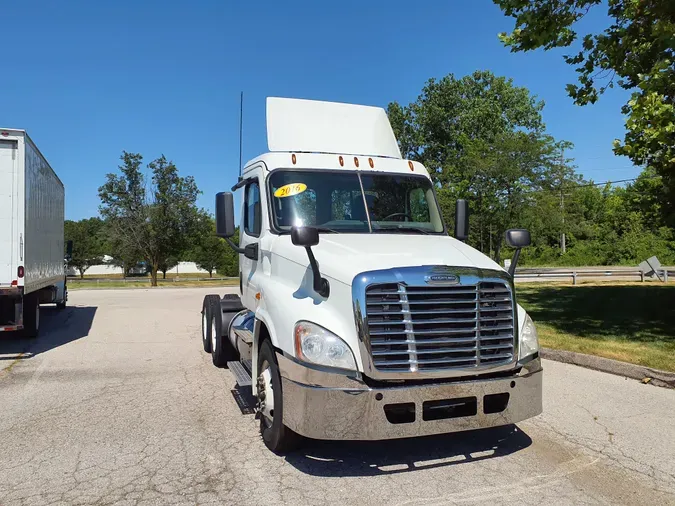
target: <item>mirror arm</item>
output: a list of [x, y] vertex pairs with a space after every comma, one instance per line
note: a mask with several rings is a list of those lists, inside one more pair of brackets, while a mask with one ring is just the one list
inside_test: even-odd
[[510, 265], [509, 270], [509, 274], [512, 278], [515, 276], [515, 272], [519, 258], [521, 250], [521, 248], [517, 248], [515, 252]]
[[322, 278], [319, 269], [318, 264], [313, 254], [311, 247], [307, 246], [306, 249], [312, 271], [313, 275], [313, 290], [326, 299], [328, 297], [330, 292], [330, 288], [328, 280], [324, 278]]
[[226, 241], [235, 252], [239, 254], [244, 254], [245, 250], [245, 249], [238, 246], [228, 237], [225, 238]]

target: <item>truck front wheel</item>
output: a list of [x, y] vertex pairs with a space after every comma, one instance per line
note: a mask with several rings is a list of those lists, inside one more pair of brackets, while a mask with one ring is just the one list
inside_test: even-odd
[[258, 391], [260, 423], [260, 430], [265, 445], [273, 452], [279, 454], [291, 451], [299, 445], [301, 437], [283, 424], [283, 399], [281, 387], [281, 379], [273, 348], [269, 340], [262, 343], [258, 357]]

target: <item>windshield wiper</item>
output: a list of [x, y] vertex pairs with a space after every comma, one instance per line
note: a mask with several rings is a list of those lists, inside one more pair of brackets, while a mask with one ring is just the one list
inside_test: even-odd
[[428, 230], [416, 227], [404, 226], [399, 226], [395, 227], [386, 227], [374, 228], [372, 232], [384, 232], [382, 231], [391, 232], [413, 232], [420, 233], [425, 235], [429, 235], [433, 232], [428, 231]]

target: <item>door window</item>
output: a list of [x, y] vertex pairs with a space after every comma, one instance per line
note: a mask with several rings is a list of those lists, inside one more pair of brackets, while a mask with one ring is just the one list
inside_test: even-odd
[[260, 191], [258, 181], [250, 184], [246, 186], [245, 202], [245, 206], [244, 210], [245, 214], [244, 220], [245, 224], [245, 232], [249, 235], [257, 237], [260, 235], [261, 227], [261, 208]]

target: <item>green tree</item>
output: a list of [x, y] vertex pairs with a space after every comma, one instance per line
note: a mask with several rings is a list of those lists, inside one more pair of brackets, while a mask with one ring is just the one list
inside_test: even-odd
[[65, 220], [64, 225], [64, 235], [66, 242], [72, 239], [73, 243], [72, 256], [68, 264], [78, 270], [82, 279], [86, 271], [93, 265], [101, 263], [104, 254], [103, 223], [101, 219], [95, 217], [78, 221]]
[[107, 174], [105, 183], [99, 189], [101, 215], [108, 221], [115, 242], [126, 252], [134, 252], [148, 261], [151, 267], [151, 285], [157, 287], [157, 274], [162, 263], [172, 256], [177, 256], [189, 246], [198, 233], [198, 210], [195, 203], [199, 192], [192, 176], [180, 177], [176, 166], [162, 156], [147, 165], [152, 173], [152, 187], [146, 191], [146, 182], [141, 170], [142, 156], [138, 154], [123, 152], [121, 159], [120, 174]]
[[[438, 80], [432, 79], [427, 82], [417, 100], [405, 107], [393, 102], [388, 107], [388, 114], [404, 157], [422, 162], [429, 170], [438, 188], [439, 199], [446, 222], [452, 223], [454, 216], [454, 205], [457, 198], [468, 198], [471, 203], [471, 234], [469, 242], [485, 252], [493, 252], [496, 260], [500, 261], [503, 233], [510, 226], [519, 225], [523, 208], [529, 205], [531, 191], [551, 185], [560, 178], [559, 161], [561, 147], [568, 147], [569, 143], [558, 143], [545, 133], [541, 115], [543, 105], [524, 88], [515, 86], [512, 81], [485, 71], [479, 71], [458, 79], [451, 75]], [[564, 170], [563, 178], [569, 178], [574, 171]]]
[[163, 279], [166, 279], [166, 273], [178, 265], [180, 261], [180, 257], [175, 255], [171, 255], [159, 261], [159, 265], [158, 269], [162, 274]]
[[603, 4], [607, 5], [610, 24], [602, 33], [585, 34], [578, 53], [564, 56], [566, 63], [576, 66], [579, 84], [568, 84], [567, 92], [577, 105], [584, 105], [595, 102], [602, 93], [616, 85], [633, 92], [621, 111], [626, 117], [626, 133], [623, 141], [615, 140], [614, 149], [617, 154], [628, 156], [635, 164], [652, 167], [662, 176], [666, 196], [660, 209], [670, 225], [675, 225], [675, 8], [672, 0], [609, 0], [605, 3], [598, 0], [493, 0], [507, 15], [515, 18], [515, 28], [511, 34], [502, 33], [499, 38], [513, 51], [527, 51], [539, 48], [549, 49], [570, 46], [577, 38], [576, 23], [584, 17], [592, 7]]

